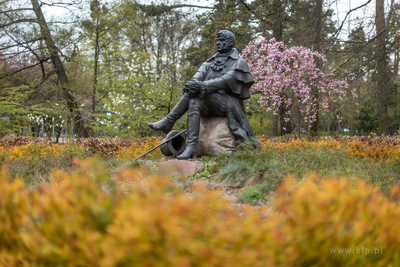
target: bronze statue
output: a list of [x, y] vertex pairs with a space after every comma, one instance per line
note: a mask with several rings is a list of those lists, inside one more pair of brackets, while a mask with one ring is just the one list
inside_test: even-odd
[[186, 149], [176, 158], [181, 159], [185, 159], [197, 157], [197, 146], [199, 134], [200, 122], [200, 117], [227, 117], [229, 126], [238, 143], [245, 141], [253, 141], [255, 148], [261, 145], [254, 137], [252, 130], [246, 118], [244, 107], [243, 100], [250, 98], [250, 94], [249, 89], [254, 82], [247, 64], [245, 60], [239, 57], [238, 51], [234, 47], [235, 41], [235, 37], [233, 33], [227, 30], [220, 30], [217, 35], [217, 53], [201, 65], [197, 72], [189, 82], [187, 82], [184, 88], [184, 94], [170, 113], [160, 121], [152, 123], [148, 123], [148, 126], [154, 130], [168, 133], [172, 128], [174, 124], [184, 113], [188, 112], [187, 119], [188, 136]]

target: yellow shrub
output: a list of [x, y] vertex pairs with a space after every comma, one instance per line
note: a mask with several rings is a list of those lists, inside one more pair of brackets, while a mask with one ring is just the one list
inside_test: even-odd
[[[112, 138], [100, 139], [96, 138], [86, 139], [80, 143], [54, 144], [50, 145], [39, 143], [30, 143], [18, 146], [0, 146], [0, 159], [5, 158], [12, 160], [19, 159], [23, 157], [32, 157], [39, 156], [43, 157], [52, 156], [58, 156], [68, 150], [72, 152], [87, 151], [97, 152], [103, 155], [115, 157], [121, 160], [126, 161], [134, 159], [161, 143], [162, 137], [146, 137], [144, 138], [138, 138], [131, 141], [127, 139]], [[350, 153], [351, 156], [362, 158], [367, 158], [373, 160], [384, 160], [388, 161], [395, 157], [400, 158], [400, 146], [396, 144], [391, 144], [387, 142], [382, 144], [376, 142], [371, 144], [358, 140], [350, 140], [346, 142], [341, 142], [333, 140], [321, 140], [312, 142], [296, 139], [290, 140], [287, 142], [278, 142], [269, 140], [265, 138], [259, 138], [264, 149], [281, 149], [279, 150], [299, 148], [303, 150], [308, 149], [314, 149], [318, 150], [322, 148], [332, 150], [344, 150]], [[159, 159], [163, 157], [159, 149], [156, 150], [147, 155], [146, 158], [153, 159]]]
[[389, 160], [394, 157], [398, 157], [400, 149], [397, 146], [393, 145], [367, 145], [363, 143], [360, 141], [353, 141], [355, 142], [350, 142], [346, 144], [346, 150], [350, 152], [353, 156], [363, 158], [368, 158], [374, 160], [379, 160], [383, 159], [385, 160]]
[[314, 149], [318, 150], [322, 148], [331, 149], [342, 149], [350, 153], [351, 156], [361, 158], [367, 158], [375, 161], [378, 160], [384, 160], [388, 161], [395, 157], [400, 158], [400, 146], [396, 144], [369, 144], [358, 140], [345, 142], [341, 142], [332, 140], [321, 140], [313, 142], [306, 141], [297, 139], [286, 142], [276, 142], [268, 140], [264, 138], [260, 140], [262, 144], [264, 149], [270, 148], [277, 149], [289, 149], [298, 148], [303, 150], [306, 149]]
[[[278, 263], [290, 266], [297, 264], [304, 266], [400, 266], [400, 256], [397, 252], [400, 248], [400, 230], [397, 224], [400, 213], [400, 208], [398, 203], [391, 202], [380, 192], [378, 187], [369, 185], [363, 180], [341, 178], [322, 180], [317, 175], [312, 175], [298, 185], [293, 178], [287, 179], [279, 189], [276, 197], [272, 204], [276, 211], [269, 219], [270, 228], [273, 232], [275, 253], [279, 256]], [[398, 187], [391, 194], [398, 194]]]
[[79, 152], [79, 151], [83, 152], [83, 147], [76, 144], [71, 143], [61, 144], [54, 144], [50, 145], [33, 143], [18, 146], [4, 147], [0, 146], [0, 155], [1, 155], [11, 160], [19, 159], [25, 157], [41, 157], [54, 156], [58, 156], [68, 150], [71, 152]]
[[[138, 138], [130, 142], [128, 139], [112, 138], [103, 139], [93, 138], [86, 139], [79, 143], [54, 144], [50, 145], [36, 143], [32, 143], [16, 146], [0, 146], [0, 159], [2, 158], [10, 160], [14, 160], [26, 157], [36, 157], [59, 156], [66, 151], [82, 153], [85, 151], [97, 152], [101, 154], [115, 157], [122, 160], [131, 160], [141, 155], [161, 143], [162, 139], [161, 137], [148, 137], [144, 138]], [[145, 157], [152, 159], [158, 159], [162, 157], [160, 150], [156, 149]], [[128, 140], [131, 144], [128, 146]]]
[[[214, 266], [222, 264], [234, 266], [243, 263], [263, 266], [268, 260], [261, 242], [265, 235], [251, 235], [255, 231], [251, 226], [262, 222], [259, 214], [245, 215], [252, 212], [245, 210], [240, 215], [227, 200], [220, 197], [219, 193], [206, 190], [202, 184], [195, 185], [191, 195], [184, 194], [171, 186], [171, 181], [165, 178], [147, 176], [143, 170], [126, 170], [116, 175], [116, 185], [104, 165], [92, 160], [75, 162], [81, 171], [73, 174], [66, 174], [61, 171], [54, 172], [50, 185], [42, 184], [33, 189], [25, 188], [19, 180], [11, 183], [4, 171], [1, 178], [0, 192], [2, 219], [0, 223], [0, 265], [5, 266], [29, 265], [44, 266], [150, 266], [158, 265], [171, 266]], [[127, 194], [127, 184], [132, 186]]]
[[[174, 187], [171, 181], [163, 177], [151, 176], [141, 169], [125, 169], [112, 178], [106, 166], [93, 159], [82, 161], [74, 161], [79, 170], [69, 175], [60, 170], [53, 173], [50, 184], [41, 184], [34, 188], [26, 188], [20, 180], [10, 181], [4, 168], [0, 177], [0, 266], [294, 266], [399, 266], [400, 233], [397, 224], [400, 213], [399, 205], [386, 199], [377, 189], [360, 180], [348, 179], [337, 179], [321, 180], [315, 175], [298, 184], [291, 177], [283, 183], [269, 207], [256, 208], [248, 206], [239, 208], [220, 196], [220, 192], [207, 190], [203, 184], [195, 184], [190, 194], [184, 193]], [[351, 249], [355, 252], [364, 247], [363, 253], [333, 253], [333, 249]], [[392, 193], [398, 195], [397, 187]]]
[[[133, 140], [131, 146], [127, 147], [122, 147], [116, 157], [119, 159], [124, 160], [131, 160], [136, 158], [153, 148], [160, 144], [163, 138], [159, 137], [147, 137], [145, 138], [140, 138]], [[159, 148], [155, 150], [146, 155], [147, 158], [154, 159], [159, 159], [163, 156]]]

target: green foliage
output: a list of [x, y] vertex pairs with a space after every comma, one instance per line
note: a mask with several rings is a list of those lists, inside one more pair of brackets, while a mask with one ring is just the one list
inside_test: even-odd
[[217, 180], [225, 184], [236, 187], [241, 187], [259, 182], [259, 174], [254, 167], [254, 165], [249, 165], [249, 162], [243, 161], [235, 161], [227, 164], [227, 165], [220, 169], [217, 175]]
[[[183, 85], [191, 78], [201, 64], [216, 52], [215, 37], [218, 30], [225, 29], [231, 30], [236, 36], [236, 46], [239, 52], [255, 37], [269, 38], [276, 37], [291, 45], [301, 45], [311, 50], [326, 51], [328, 61], [324, 64], [324, 68], [332, 67], [340, 72], [345, 68], [349, 71], [342, 74], [352, 88], [356, 88], [360, 101], [359, 108], [352, 100], [343, 108], [333, 105], [326, 116], [320, 113], [320, 127], [348, 128], [352, 131], [359, 129], [369, 132], [375, 127], [377, 113], [371, 107], [377, 106], [372, 92], [379, 83], [371, 83], [374, 73], [375, 40], [366, 31], [362, 18], [356, 19], [349, 35], [340, 42], [335, 42], [338, 36], [343, 36], [343, 32], [335, 32], [334, 17], [331, 7], [325, 5], [319, 13], [319, 1], [241, 1], [237, 0], [209, 1], [208, 9], [190, 8], [180, 8], [170, 1], [159, 1], [143, 4], [136, 1], [111, 1], [95, 0], [80, 2], [72, 1], [61, 3], [71, 11], [56, 22], [45, 14], [51, 33], [67, 70], [71, 93], [78, 107], [67, 106], [65, 91], [60, 90], [60, 84], [48, 56], [45, 39], [40, 33], [40, 26], [31, 20], [32, 12], [26, 9], [32, 8], [30, 1], [20, 1], [15, 5], [8, 1], [1, 4], [4, 12], [11, 15], [1, 18], [5, 33], [13, 39], [4, 39], [1, 43], [0, 77], [2, 81], [0, 101], [0, 134], [15, 133], [30, 134], [29, 124], [43, 126], [48, 137], [54, 133], [50, 130], [54, 125], [58, 132], [73, 132], [69, 127], [74, 121], [69, 111], [80, 109], [84, 123], [90, 125], [91, 135], [99, 136], [137, 137], [156, 134], [147, 127], [146, 122], [160, 119], [170, 112], [182, 94]], [[250, 102], [250, 108], [247, 113], [254, 132], [260, 134], [273, 134], [273, 129], [283, 129], [283, 118], [275, 118], [271, 112], [263, 113], [259, 111], [256, 96]], [[398, 4], [394, 4], [388, 23], [387, 46], [390, 59], [396, 58], [393, 53], [399, 49], [398, 34]], [[394, 102], [393, 91], [389, 82], [387, 102], [389, 118], [393, 122]], [[185, 128], [185, 117], [177, 123], [176, 128]], [[340, 123], [337, 119], [338, 115], [344, 119]]]
[[264, 184], [257, 184], [244, 188], [238, 195], [237, 193], [238, 201], [241, 203], [249, 203], [255, 205], [263, 205], [267, 204], [268, 199], [267, 195], [273, 190], [276, 190], [277, 187], [273, 188], [271, 188], [270, 183], [266, 182], [262, 183]]
[[360, 110], [356, 123], [357, 130], [366, 132], [367, 133], [375, 132], [377, 131], [378, 123], [378, 116], [376, 108], [370, 104], [369, 105], [367, 104], [360, 108]]
[[191, 180], [203, 179], [207, 179], [211, 177], [211, 174], [209, 170], [209, 167], [206, 163], [203, 167], [203, 170], [200, 172], [195, 173], [187, 178]]

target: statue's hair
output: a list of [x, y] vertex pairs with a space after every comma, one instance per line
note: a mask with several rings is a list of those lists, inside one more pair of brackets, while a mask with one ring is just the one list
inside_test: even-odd
[[232, 34], [234, 33], [228, 30], [222, 30], [217, 33], [217, 38], [219, 37], [223, 37], [227, 39], [231, 44], [231, 47], [234, 47], [236, 39], [234, 34]]

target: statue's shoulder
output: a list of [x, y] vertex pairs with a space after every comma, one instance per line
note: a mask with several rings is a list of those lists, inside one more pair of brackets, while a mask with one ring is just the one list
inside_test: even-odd
[[239, 57], [236, 61], [234, 65], [232, 67], [233, 69], [238, 70], [239, 70], [246, 73], [249, 72], [250, 72], [250, 70], [247, 63], [243, 58]]
[[203, 64], [206, 64], [211, 62], [215, 60], [215, 57], [219, 54], [217, 53], [215, 54], [204, 62]]

